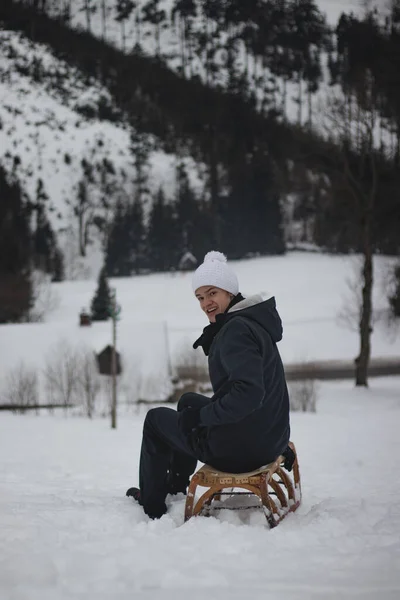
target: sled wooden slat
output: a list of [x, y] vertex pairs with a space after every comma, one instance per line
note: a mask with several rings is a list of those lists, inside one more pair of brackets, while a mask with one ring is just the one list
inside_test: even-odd
[[[263, 508], [268, 523], [271, 528], [276, 526], [288, 513], [296, 511], [301, 502], [301, 485], [299, 468], [295, 446], [291, 441], [290, 446], [296, 455], [292, 471], [287, 471], [284, 467], [285, 458], [281, 455], [273, 462], [254, 471], [243, 473], [229, 473], [219, 471], [209, 465], [204, 465], [192, 476], [187, 495], [185, 509], [185, 522], [193, 516], [204, 514], [212, 509], [213, 502], [220, 501], [222, 491], [231, 488], [230, 496], [239, 496], [243, 493], [233, 491], [238, 488], [258, 497]], [[198, 486], [208, 489], [195, 501], [195, 495]], [[217, 508], [222, 509], [223, 505]]]

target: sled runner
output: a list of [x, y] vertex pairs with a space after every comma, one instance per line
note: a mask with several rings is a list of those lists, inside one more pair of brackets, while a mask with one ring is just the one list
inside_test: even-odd
[[[221, 501], [221, 496], [258, 496], [258, 507], [262, 507], [270, 528], [275, 527], [289, 512], [293, 512], [299, 507], [301, 500], [301, 488], [299, 468], [295, 446], [290, 441], [289, 446], [293, 452], [291, 461], [287, 456], [280, 456], [273, 462], [254, 471], [245, 473], [227, 473], [219, 471], [208, 465], [204, 465], [193, 475], [188, 489], [185, 508], [185, 521], [195, 515], [209, 515], [213, 509], [220, 510], [226, 508]], [[208, 488], [195, 503], [195, 494], [198, 486]], [[237, 491], [238, 488], [247, 492]], [[240, 508], [249, 508], [248, 505]]]

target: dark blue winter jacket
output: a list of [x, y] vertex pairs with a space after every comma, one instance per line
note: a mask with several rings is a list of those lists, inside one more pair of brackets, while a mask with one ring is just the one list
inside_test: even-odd
[[244, 471], [255, 469], [272, 461], [287, 448], [290, 433], [289, 414], [289, 398], [282, 361], [276, 344], [282, 339], [282, 323], [273, 297], [265, 301], [259, 296], [246, 299], [233, 306], [224, 317], [224, 323], [212, 342], [209, 353], [209, 373], [214, 395], [211, 402], [200, 410], [200, 424], [206, 428], [208, 446], [213, 466], [227, 470], [232, 469]]

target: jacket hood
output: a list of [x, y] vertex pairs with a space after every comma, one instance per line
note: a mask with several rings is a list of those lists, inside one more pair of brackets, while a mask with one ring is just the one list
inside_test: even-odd
[[282, 322], [276, 307], [275, 297], [270, 297], [267, 299], [260, 295], [254, 295], [239, 302], [230, 309], [227, 314], [227, 320], [239, 316], [249, 319], [256, 322], [268, 332], [275, 343], [281, 341], [283, 334]]

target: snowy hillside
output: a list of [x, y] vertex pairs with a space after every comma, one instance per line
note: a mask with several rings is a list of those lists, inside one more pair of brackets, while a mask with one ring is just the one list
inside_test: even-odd
[[[204, 67], [204, 60], [195, 59], [189, 68], [182, 59], [182, 41], [185, 37], [184, 31], [186, 26], [184, 20], [180, 21], [179, 16], [173, 13], [177, 4], [175, 0], [159, 0], [158, 10], [166, 15], [166, 26], [159, 29], [144, 20], [143, 9], [149, 0], [140, 0], [134, 3], [129, 16], [123, 20], [118, 20], [115, 0], [106, 0], [86, 3], [87, 11], [79, 0], [73, 0], [69, 3], [70, 9], [70, 26], [79, 29], [89, 29], [92, 34], [114, 45], [125, 52], [129, 52], [138, 44], [143, 52], [150, 56], [155, 56], [158, 52], [170, 68], [178, 72], [201, 77], [204, 82], [207, 78]], [[390, 0], [316, 0], [316, 4], [330, 27], [335, 27], [341, 14], [353, 14], [360, 17], [368, 10], [377, 9], [382, 17], [386, 12]], [[298, 122], [299, 111], [297, 101], [297, 85], [290, 82], [285, 84], [278, 77], [278, 87], [287, 87], [288, 93], [286, 115], [291, 122]], [[228, 79], [226, 69], [222, 68], [224, 53], [222, 49], [215, 55], [215, 63], [221, 66], [215, 73], [214, 85], [226, 87]], [[329, 89], [326, 81], [313, 96], [312, 102], [317, 111], [325, 104]], [[190, 30], [200, 32], [204, 31], [204, 18], [199, 15], [194, 18], [190, 17]], [[246, 61], [255, 78], [257, 69], [253, 57], [245, 56], [244, 46], [241, 51], [241, 65], [243, 69]], [[227, 47], [228, 31], [221, 34], [219, 42], [222, 48]], [[55, 3], [51, 13], [59, 16], [61, 7]], [[257, 94], [261, 103], [261, 91], [256, 88]], [[305, 109], [301, 120], [305, 121]], [[184, 54], [192, 51], [185, 50]]]
[[[101, 246], [103, 241], [96, 226], [92, 226], [87, 260], [80, 257], [77, 237], [76, 208], [79, 201], [79, 186], [83, 181], [88, 188], [90, 217], [109, 220], [114, 205], [118, 198], [131, 198], [134, 190], [135, 170], [133, 166], [134, 159], [130, 146], [131, 128], [122, 114], [118, 110], [108, 92], [94, 79], [88, 81], [79, 72], [53, 56], [48, 47], [31, 42], [16, 32], [0, 31], [0, 159], [9, 173], [17, 177], [28, 197], [33, 200], [40, 194], [47, 194], [48, 215], [56, 232], [66, 260], [66, 275], [68, 279], [96, 275], [102, 260]], [[151, 56], [156, 52], [156, 39], [154, 27], [141, 21], [140, 30], [136, 19], [145, 1], [138, 2], [138, 13], [134, 11], [126, 21], [118, 22], [114, 0], [87, 3], [91, 10], [85, 11], [80, 0], [70, 0], [70, 26], [79, 29], [88, 29], [94, 35], [128, 52], [139, 42], [144, 52]], [[150, 147], [148, 182], [153, 192], [162, 186], [168, 198], [175, 192], [175, 168], [182, 157], [164, 153], [158, 140], [150, 137], [146, 140]], [[164, 0], [159, 7], [166, 11], [168, 26], [160, 30], [160, 44], [162, 57], [173, 70], [181, 68], [179, 20], [171, 18], [172, 0]], [[335, 24], [341, 11], [361, 13], [365, 4], [358, 0], [346, 1], [320, 0], [319, 5], [331, 25]], [[204, 187], [204, 168], [185, 155], [184, 159], [194, 189], [201, 193]], [[287, 115], [295, 121], [298, 117], [295, 92], [289, 86]], [[59, 15], [63, 4], [59, 2], [47, 2], [50, 12]], [[315, 107], [326, 98], [326, 85], [313, 100]], [[192, 73], [205, 77], [199, 62]], [[368, 3], [383, 10], [386, 1]], [[85, 170], [87, 163], [93, 166], [89, 179]], [[219, 75], [222, 86], [226, 77], [222, 68]], [[200, 29], [203, 25], [198, 18], [194, 25]]]
[[[100, 248], [101, 239], [97, 229], [93, 227], [91, 237], [93, 244], [88, 250], [90, 257], [89, 261], [81, 261], [78, 256], [77, 221], [74, 211], [77, 205], [79, 183], [84, 180], [84, 162], [93, 166], [93, 177], [89, 185], [89, 191], [92, 217], [97, 216], [109, 219], [117, 198], [133, 197], [135, 172], [130, 144], [131, 129], [123, 115], [119, 114], [108, 92], [94, 80], [86, 81], [79, 72], [53, 56], [46, 46], [33, 43], [19, 33], [0, 30], [0, 160], [9, 173], [17, 177], [28, 197], [34, 201], [39, 193], [46, 193], [48, 214], [55, 231], [60, 234], [60, 244], [66, 258], [67, 279], [79, 276], [90, 273], [92, 268], [95, 275], [101, 263]], [[177, 157], [162, 151], [156, 139], [149, 137], [147, 141], [151, 148], [149, 160], [149, 182], [151, 190], [155, 192], [161, 185], [168, 196], [174, 192]], [[200, 188], [199, 167], [187, 157], [183, 160], [187, 164], [191, 182], [195, 189]], [[44, 187], [38, 193], [41, 179]]]

